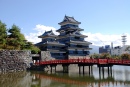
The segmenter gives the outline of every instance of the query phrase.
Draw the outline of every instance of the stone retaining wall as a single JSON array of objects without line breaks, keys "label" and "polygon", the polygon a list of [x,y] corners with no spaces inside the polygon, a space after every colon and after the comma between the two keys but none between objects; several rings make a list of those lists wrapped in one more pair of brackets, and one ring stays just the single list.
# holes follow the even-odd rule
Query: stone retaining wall
[{"label": "stone retaining wall", "polygon": [[27,70],[25,69],[30,67],[30,63],[32,62],[31,52],[29,51],[23,51],[9,50],[0,50],[0,72],[12,71],[16,71]]},{"label": "stone retaining wall", "polygon": [[41,51],[41,61],[54,60],[56,59],[52,57],[50,53],[50,51]]}]

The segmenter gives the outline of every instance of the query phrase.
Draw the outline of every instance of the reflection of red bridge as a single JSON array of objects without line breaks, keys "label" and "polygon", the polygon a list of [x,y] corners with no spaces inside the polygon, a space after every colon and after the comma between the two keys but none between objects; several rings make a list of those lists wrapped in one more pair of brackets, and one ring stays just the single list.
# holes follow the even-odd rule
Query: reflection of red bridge
[{"label": "reflection of red bridge", "polygon": [[48,79],[59,82],[70,84],[74,84],[85,85],[89,83],[87,82],[81,82],[67,79],[59,78],[54,77],[45,75],[35,74],[36,78],[38,78],[43,79],[41,78],[46,79]]},{"label": "reflection of red bridge", "polygon": [[[84,81],[81,81],[77,79],[68,77],[69,78],[66,78],[55,76],[40,74],[33,74],[37,77],[35,78],[42,79],[48,79],[58,82],[69,84],[73,84],[81,86],[82,85],[90,86],[91,84],[92,87],[96,87],[94,85],[98,84],[98,87],[102,87],[103,86],[112,84],[117,86],[117,84],[125,84],[123,85],[128,84],[130,83],[128,81],[128,83],[121,81],[114,81],[114,79],[110,80],[111,79],[107,79],[97,80],[93,78],[88,78],[89,80],[88,81],[82,80]],[[85,78],[84,76],[83,78]],[[85,79],[87,80],[87,78]]]},{"label": "reflection of red bridge", "polygon": [[129,67],[130,63],[130,60],[126,60],[112,59],[69,59],[67,60],[55,60],[43,61],[37,62],[34,64],[39,65],[47,65],[60,64],[93,64],[91,65],[95,64],[97,65],[100,64],[98,65],[103,64],[117,65],[128,65]]}]

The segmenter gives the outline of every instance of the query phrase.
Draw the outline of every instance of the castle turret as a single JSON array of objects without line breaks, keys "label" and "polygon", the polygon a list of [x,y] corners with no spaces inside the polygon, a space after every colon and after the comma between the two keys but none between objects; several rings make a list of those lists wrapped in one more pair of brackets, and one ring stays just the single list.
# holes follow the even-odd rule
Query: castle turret
[{"label": "castle turret", "polygon": [[81,56],[85,56],[89,55],[89,50],[90,50],[92,49],[88,47],[90,46],[88,45],[93,44],[87,41],[85,41],[86,36],[87,37],[86,35],[83,35],[79,32],[85,30],[80,28],[79,29],[79,24],[81,24],[81,22],[76,21],[73,17],[65,16],[63,21],[58,24],[61,25],[60,29],[59,29],[56,31],[60,33],[60,35],[58,37],[59,42],[65,44],[66,46],[66,48],[65,49],[68,56],[68,58],[74,56],[78,56],[76,57]]},{"label": "castle turret", "polygon": [[42,51],[49,51],[52,57],[58,59],[63,59],[66,57],[64,56],[66,52],[62,49],[65,45],[58,42],[57,39],[57,35],[54,34],[52,30],[50,31],[46,31],[40,36],[38,37],[43,39],[42,40],[41,42],[36,44],[41,50]]}]

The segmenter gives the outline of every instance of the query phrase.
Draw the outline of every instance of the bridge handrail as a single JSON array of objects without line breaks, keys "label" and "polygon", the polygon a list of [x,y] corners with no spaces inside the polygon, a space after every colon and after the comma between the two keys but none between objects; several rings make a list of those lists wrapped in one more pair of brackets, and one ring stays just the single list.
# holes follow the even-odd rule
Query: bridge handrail
[{"label": "bridge handrail", "polygon": [[98,58],[100,59],[84,59],[86,58],[81,59],[77,58],[79,59],[71,59],[57,60],[52,60],[44,61],[36,62],[35,65],[46,64],[69,64],[73,63],[71,64],[76,63],[87,63],[100,64],[130,64],[130,60],[126,60],[116,59],[109,58],[111,59],[104,59]]}]

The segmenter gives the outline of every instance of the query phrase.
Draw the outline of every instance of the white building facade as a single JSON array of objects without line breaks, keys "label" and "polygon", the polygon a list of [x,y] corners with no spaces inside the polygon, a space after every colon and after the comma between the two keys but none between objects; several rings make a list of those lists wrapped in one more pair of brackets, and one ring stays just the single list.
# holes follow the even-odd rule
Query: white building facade
[{"label": "white building facade", "polygon": [[111,55],[120,55],[125,53],[129,53],[130,55],[130,48],[127,50],[128,47],[130,47],[130,45],[123,45],[125,46],[120,47],[122,46],[117,46],[113,48],[111,48]]}]

